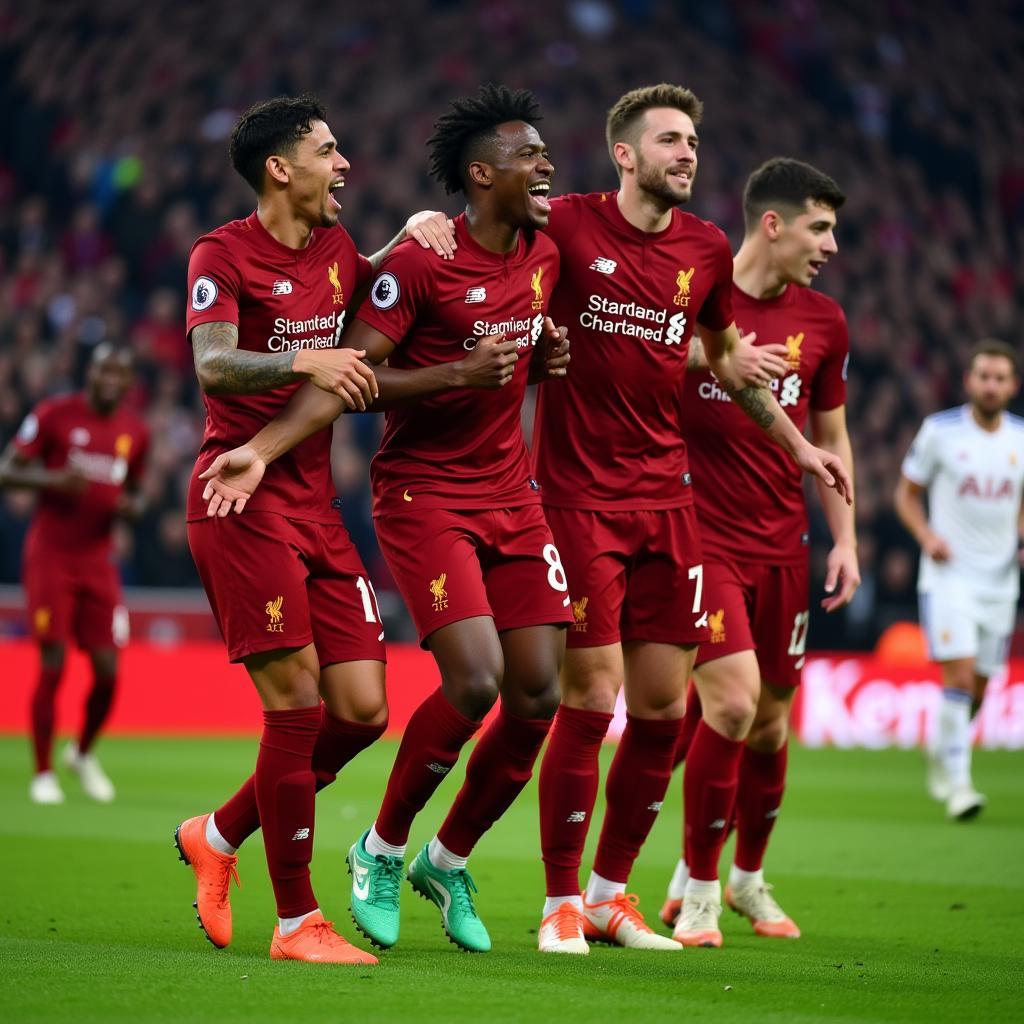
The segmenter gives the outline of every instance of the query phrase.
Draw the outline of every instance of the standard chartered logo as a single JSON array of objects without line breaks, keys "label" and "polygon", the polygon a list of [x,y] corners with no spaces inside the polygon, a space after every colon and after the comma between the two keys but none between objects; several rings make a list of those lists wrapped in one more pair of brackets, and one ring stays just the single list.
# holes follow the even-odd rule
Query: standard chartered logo
[{"label": "standard chartered logo", "polygon": [[686,314],[681,312],[672,316],[669,321],[665,343],[669,345],[676,344],[681,344],[687,321]]},{"label": "standard chartered logo", "polygon": [[296,351],[306,349],[323,349],[337,347],[344,327],[346,309],[326,315],[318,315],[302,320],[295,320],[284,317],[275,318],[273,325],[273,333],[267,338],[267,351],[273,352]]},{"label": "standard chartered logo", "polygon": [[798,374],[791,374],[783,380],[779,397],[779,402],[780,406],[785,407],[795,406],[800,398],[802,386],[802,380]]}]

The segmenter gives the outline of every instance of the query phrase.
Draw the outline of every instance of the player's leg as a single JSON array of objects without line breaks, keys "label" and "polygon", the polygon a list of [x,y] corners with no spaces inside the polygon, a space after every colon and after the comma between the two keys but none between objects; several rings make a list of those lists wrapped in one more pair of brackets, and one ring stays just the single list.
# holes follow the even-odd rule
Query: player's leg
[{"label": "player's leg", "polygon": [[942,682],[942,690],[934,737],[928,751],[928,791],[933,798],[945,802],[948,816],[958,819],[968,819],[976,815],[984,804],[984,797],[975,792],[970,776],[970,721],[975,692],[976,659],[979,655],[982,631],[978,607],[964,595],[954,592],[920,593],[920,617],[932,659],[939,664]]},{"label": "player's leg", "polygon": [[635,542],[628,528],[628,517],[621,517],[623,528],[603,514],[551,508],[544,510],[559,549],[571,590],[572,622],[566,636],[567,649],[560,678],[561,702],[552,725],[539,774],[539,799],[541,846],[546,878],[546,896],[538,938],[541,951],[585,953],[580,920],[583,908],[579,875],[582,856],[597,797],[600,776],[599,753],[612,718],[625,671],[620,636],[620,618],[626,583],[625,563]]},{"label": "player's leg", "polygon": [[750,920],[756,934],[770,937],[799,938],[800,930],[778,905],[763,877],[763,861],[770,837],[777,821],[785,787],[789,717],[796,689],[791,686],[782,687],[763,682],[754,721],[748,736],[741,761],[736,812],[736,850],[725,898],[730,907]]},{"label": "player's leg", "polygon": [[593,868],[583,896],[588,938],[639,949],[679,951],[679,943],[654,933],[639,912],[637,897],[626,892],[631,869],[662,805],[671,776],[685,702],[686,683],[692,668],[696,646],[628,639],[624,644],[624,673],[626,692],[626,724],[611,762],[605,786],[606,810]]},{"label": "player's leg", "polygon": [[30,786],[30,797],[33,802],[41,804],[58,804],[64,801],[64,794],[52,766],[52,752],[56,710],[56,696],[63,673],[65,656],[65,647],[63,643],[45,642],[39,644],[40,660],[39,674],[32,694],[30,714],[35,771]]},{"label": "player's leg", "polygon": [[71,638],[72,590],[73,583],[60,559],[41,551],[30,542],[26,548],[23,570],[29,625],[40,652],[39,672],[30,702],[30,718],[35,772],[30,784],[30,800],[42,804],[58,804],[64,802],[64,794],[51,764],[56,711],[56,696],[63,674],[67,641]]},{"label": "player's leg", "polygon": [[86,701],[82,726],[77,743],[69,743],[64,751],[63,759],[68,768],[77,775],[85,793],[97,801],[108,802],[114,799],[115,790],[94,752],[94,744],[111,711],[116,692],[119,652],[129,641],[129,616],[122,599],[119,579],[115,566],[107,560],[99,564],[83,566],[76,571],[76,596],[73,627],[79,647],[89,652],[92,671],[92,684]]}]

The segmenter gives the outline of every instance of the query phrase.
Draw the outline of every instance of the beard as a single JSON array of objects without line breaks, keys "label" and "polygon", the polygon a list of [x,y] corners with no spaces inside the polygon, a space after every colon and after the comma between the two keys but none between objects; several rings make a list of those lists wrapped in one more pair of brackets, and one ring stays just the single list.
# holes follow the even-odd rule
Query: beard
[{"label": "beard", "polygon": [[637,161],[637,184],[639,189],[651,197],[656,199],[667,208],[682,205],[690,200],[690,192],[683,193],[675,188],[668,182],[665,171],[647,162],[638,154]]}]

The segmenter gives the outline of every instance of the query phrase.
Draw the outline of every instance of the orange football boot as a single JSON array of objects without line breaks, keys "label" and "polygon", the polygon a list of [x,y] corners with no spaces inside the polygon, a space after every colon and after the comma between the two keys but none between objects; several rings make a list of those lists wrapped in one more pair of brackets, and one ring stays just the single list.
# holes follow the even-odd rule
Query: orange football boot
[{"label": "orange football boot", "polygon": [[659,913],[660,920],[669,928],[673,928],[678,918],[682,908],[683,900],[667,897]]},{"label": "orange football boot", "polygon": [[295,960],[309,962],[357,965],[370,965],[379,963],[376,957],[352,945],[334,930],[333,923],[324,919],[321,911],[315,911],[306,918],[295,931],[285,936],[281,935],[279,927],[275,927],[269,955],[274,960]]},{"label": "orange football boot", "polygon": [[209,813],[186,820],[176,828],[174,841],[181,861],[192,868],[197,882],[197,896],[193,904],[200,927],[213,945],[218,948],[229,946],[232,936],[232,915],[229,898],[229,884],[232,879],[240,888],[240,882],[237,870],[237,855],[224,854],[214,849],[206,840],[205,831]]},{"label": "orange football boot", "polygon": [[772,886],[766,883],[725,888],[724,901],[735,912],[751,920],[755,934],[760,936],[796,939],[801,937],[801,930],[785,913],[771,895]]}]

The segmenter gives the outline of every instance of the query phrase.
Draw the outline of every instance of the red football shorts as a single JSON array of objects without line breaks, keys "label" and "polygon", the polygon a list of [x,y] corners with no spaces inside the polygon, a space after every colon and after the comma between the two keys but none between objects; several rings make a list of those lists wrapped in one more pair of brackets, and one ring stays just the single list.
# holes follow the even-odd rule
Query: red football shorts
[{"label": "red football shorts", "polygon": [[701,549],[696,511],[691,507],[665,510],[587,511],[547,507],[545,512],[563,557],[572,597],[573,623],[567,635],[568,648],[598,647],[626,640],[691,645],[707,639],[704,610]]},{"label": "red football shorts", "polygon": [[241,514],[188,522],[188,537],[193,557],[232,662],[258,652],[315,645],[320,665],[359,660],[386,661],[381,620],[373,589],[361,560],[342,524],[301,521],[271,512],[247,511]]},{"label": "red football shorts", "polygon": [[566,578],[556,546],[540,506],[457,511],[433,509],[375,517],[379,545],[419,632],[421,645],[438,628],[470,617],[492,616],[499,631],[546,624],[564,625],[572,621]]},{"label": "red football shorts", "polygon": [[696,660],[697,666],[730,654],[755,649],[763,682],[780,687],[793,687],[799,685],[805,658],[808,623],[809,568],[806,562],[790,565],[740,564],[707,560],[705,564],[705,594],[710,636],[699,648]]},{"label": "red football shorts", "polygon": [[120,582],[117,568],[109,551],[85,555],[51,549],[40,543],[36,535],[30,533],[24,552],[23,573],[31,632],[38,642],[48,644],[65,644],[73,640],[82,650],[93,651],[125,646],[129,638],[128,613],[122,602]]}]

